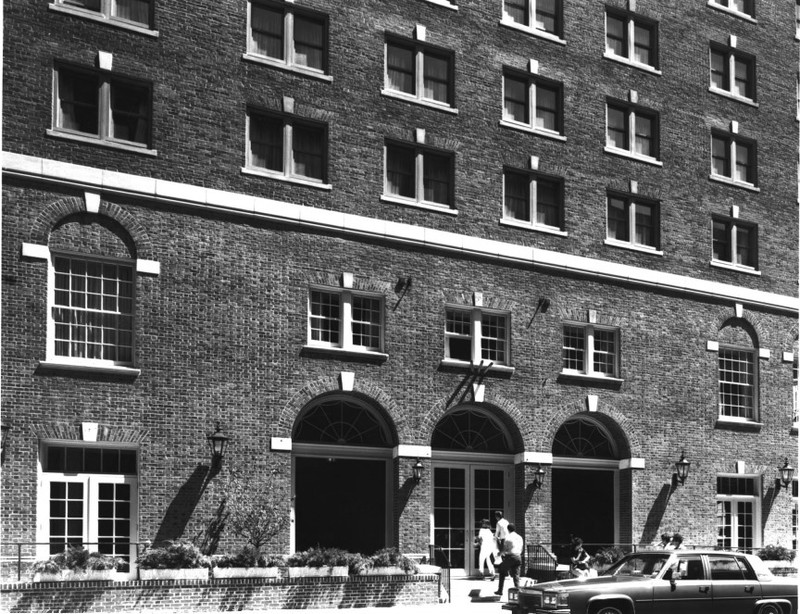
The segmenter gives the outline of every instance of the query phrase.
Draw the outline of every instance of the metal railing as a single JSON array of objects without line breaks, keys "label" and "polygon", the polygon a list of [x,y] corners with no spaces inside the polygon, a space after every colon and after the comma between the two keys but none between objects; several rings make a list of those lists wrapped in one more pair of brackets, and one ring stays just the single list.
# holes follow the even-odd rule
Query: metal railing
[{"label": "metal railing", "polygon": [[440,567],[441,570],[439,578],[439,593],[441,597],[443,588],[447,597],[447,603],[451,602],[451,564],[448,557],[442,547],[431,544],[429,546],[429,561],[434,564]]}]

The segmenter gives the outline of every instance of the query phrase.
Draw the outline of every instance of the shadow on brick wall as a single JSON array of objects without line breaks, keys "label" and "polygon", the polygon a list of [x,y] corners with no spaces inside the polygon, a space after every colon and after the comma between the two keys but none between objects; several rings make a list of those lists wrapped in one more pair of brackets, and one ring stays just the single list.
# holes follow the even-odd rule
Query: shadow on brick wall
[{"label": "shadow on brick wall", "polygon": [[672,492],[672,484],[664,484],[661,490],[655,500],[648,514],[643,530],[640,542],[642,544],[649,544],[658,540],[661,523],[670,497]]},{"label": "shadow on brick wall", "polygon": [[182,537],[189,521],[192,516],[213,473],[208,465],[199,464],[188,479],[179,489],[166,511],[156,535],[153,541],[154,545],[165,541],[174,540]]}]

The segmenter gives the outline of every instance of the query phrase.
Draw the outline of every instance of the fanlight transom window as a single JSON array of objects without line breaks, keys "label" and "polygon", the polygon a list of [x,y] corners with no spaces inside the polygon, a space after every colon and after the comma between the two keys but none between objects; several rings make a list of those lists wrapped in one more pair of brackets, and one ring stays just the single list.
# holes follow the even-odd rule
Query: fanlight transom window
[{"label": "fanlight transom window", "polygon": [[499,453],[509,453],[513,452],[509,436],[496,420],[487,414],[471,409],[453,411],[441,419],[433,433],[432,442],[432,448],[448,450],[460,450],[476,452]]},{"label": "fanlight transom window", "polygon": [[383,421],[374,411],[359,403],[345,399],[326,399],[318,402],[308,408],[295,428],[294,441],[310,443],[388,447],[392,445],[388,429]]},{"label": "fanlight transom window", "polygon": [[619,454],[616,443],[608,431],[595,421],[579,418],[573,418],[566,421],[557,432],[554,441],[552,450],[553,456],[608,459],[619,459]]}]

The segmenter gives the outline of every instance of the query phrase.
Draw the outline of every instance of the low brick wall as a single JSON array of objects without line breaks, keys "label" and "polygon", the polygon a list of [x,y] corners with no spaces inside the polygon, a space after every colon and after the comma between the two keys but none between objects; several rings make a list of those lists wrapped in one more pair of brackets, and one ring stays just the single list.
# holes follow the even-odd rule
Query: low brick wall
[{"label": "low brick wall", "polygon": [[250,578],[201,581],[159,581],[99,582],[76,581],[9,584],[0,585],[0,612],[96,612],[131,611],[210,612],[267,609],[355,608],[372,606],[415,605],[438,603],[439,576],[435,575],[415,575],[411,576],[352,576],[345,578],[258,579]]}]

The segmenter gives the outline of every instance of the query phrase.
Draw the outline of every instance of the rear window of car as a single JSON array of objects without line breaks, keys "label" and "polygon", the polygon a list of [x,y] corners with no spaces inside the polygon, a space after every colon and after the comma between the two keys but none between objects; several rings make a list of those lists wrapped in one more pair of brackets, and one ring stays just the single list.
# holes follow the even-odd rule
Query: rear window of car
[{"label": "rear window of car", "polygon": [[732,556],[716,555],[709,555],[709,561],[712,580],[756,580],[757,578],[755,573],[746,562],[744,558]]},{"label": "rear window of car", "polygon": [[775,577],[767,565],[762,560],[756,556],[748,556],[746,559],[747,564],[751,566],[759,581],[772,581]]}]

